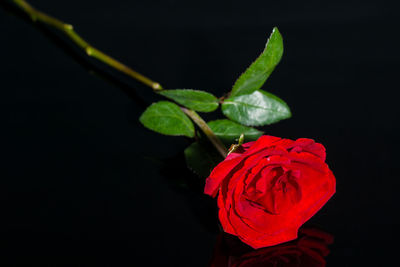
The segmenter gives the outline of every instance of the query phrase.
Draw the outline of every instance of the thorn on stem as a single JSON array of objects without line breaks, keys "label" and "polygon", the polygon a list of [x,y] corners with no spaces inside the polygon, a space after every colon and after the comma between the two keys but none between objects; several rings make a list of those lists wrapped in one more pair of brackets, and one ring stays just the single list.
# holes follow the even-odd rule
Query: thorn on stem
[{"label": "thorn on stem", "polygon": [[158,83],[153,83],[153,86],[152,86],[154,90],[162,90],[162,88],[160,84]]},{"label": "thorn on stem", "polygon": [[67,30],[73,30],[73,25],[69,24],[64,24],[64,28]]},{"label": "thorn on stem", "polygon": [[91,56],[93,53],[93,51],[91,47],[87,47],[85,50],[88,56]]}]

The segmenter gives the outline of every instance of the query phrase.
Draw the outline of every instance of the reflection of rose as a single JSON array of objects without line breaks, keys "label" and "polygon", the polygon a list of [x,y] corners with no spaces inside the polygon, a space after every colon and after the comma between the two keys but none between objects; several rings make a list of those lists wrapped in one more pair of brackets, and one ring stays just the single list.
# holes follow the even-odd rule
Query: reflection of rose
[{"label": "reflection of rose", "polygon": [[254,250],[240,242],[240,240],[231,235],[225,233],[218,236],[213,258],[209,267],[254,267],[258,266],[275,267],[322,267],[326,266],[325,258],[329,253],[328,245],[333,242],[333,236],[323,231],[312,228],[304,228],[299,231],[299,238],[293,241],[283,244],[271,247]]},{"label": "reflection of rose", "polygon": [[206,182],[205,193],[214,197],[218,194],[219,219],[225,232],[237,236],[244,242],[254,248],[266,247],[296,239],[298,228],[321,208],[335,192],[335,178],[325,162],[325,148],[320,144],[310,139],[299,139],[295,141],[271,136],[262,136],[257,141],[244,144],[238,150],[231,154],[213,170]]}]

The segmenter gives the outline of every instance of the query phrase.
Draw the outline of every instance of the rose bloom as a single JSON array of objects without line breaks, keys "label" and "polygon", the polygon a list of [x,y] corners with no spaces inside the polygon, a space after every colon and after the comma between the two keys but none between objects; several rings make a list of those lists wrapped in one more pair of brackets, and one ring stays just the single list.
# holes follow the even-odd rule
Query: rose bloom
[{"label": "rose bloom", "polygon": [[218,193],[219,219],[225,232],[237,236],[245,243],[254,248],[271,246],[296,239],[299,227],[316,213],[329,199],[335,192],[335,178],[325,162],[326,153],[324,146],[310,139],[300,138],[295,141],[271,136],[261,136],[257,141],[244,144],[231,154],[222,162],[216,166],[207,179],[204,192],[214,198]]}]

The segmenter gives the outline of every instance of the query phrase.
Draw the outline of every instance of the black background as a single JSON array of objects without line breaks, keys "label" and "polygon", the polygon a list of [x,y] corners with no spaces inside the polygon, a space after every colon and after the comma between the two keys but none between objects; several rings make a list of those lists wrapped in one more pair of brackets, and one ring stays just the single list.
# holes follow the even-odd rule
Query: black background
[{"label": "black background", "polygon": [[[37,7],[74,25],[76,30],[92,44],[169,88],[192,88],[206,90],[220,96],[229,91],[236,78],[261,52],[273,26],[278,26],[284,38],[285,50],[283,59],[263,88],[281,97],[292,108],[293,118],[265,128],[267,134],[291,138],[308,137],[324,144],[327,149],[327,160],[337,179],[337,193],[311,221],[336,237],[328,259],[328,266],[363,266],[366,262],[395,267],[398,232],[399,152],[398,98],[399,26],[396,6],[389,2],[377,1],[227,1],[80,1],[38,1],[30,1]],[[109,265],[118,261],[135,266],[206,266],[211,256],[217,232],[214,201],[201,194],[201,183],[185,169],[182,152],[191,140],[160,135],[143,128],[137,120],[145,107],[158,99],[150,89],[91,60],[59,34],[31,23],[2,0],[0,11],[0,104],[1,141],[0,218],[1,260],[3,264],[52,265]],[[187,190],[173,182],[182,177],[188,178],[192,186]]]}]

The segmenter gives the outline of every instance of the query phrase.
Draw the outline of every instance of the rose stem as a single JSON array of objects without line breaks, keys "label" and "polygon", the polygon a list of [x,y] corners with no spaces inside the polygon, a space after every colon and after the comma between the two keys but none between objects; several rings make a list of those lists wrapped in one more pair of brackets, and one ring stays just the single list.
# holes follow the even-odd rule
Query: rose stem
[{"label": "rose stem", "polygon": [[[129,67],[92,46],[81,37],[74,31],[73,26],[40,11],[31,6],[29,3],[24,0],[11,0],[26,13],[27,13],[34,22],[38,21],[55,28],[62,32],[71,39],[74,43],[85,51],[87,55],[94,58],[127,75],[131,77],[156,91],[163,90],[162,86],[157,82],[153,81],[147,77],[135,71]],[[224,145],[207,124],[195,111],[181,107],[182,109],[198,126],[205,134],[218,151],[223,157],[226,157],[227,151]]]},{"label": "rose stem", "polygon": [[33,21],[39,21],[43,23],[53,27],[61,31],[71,39],[74,43],[85,51],[88,56],[95,58],[104,63],[112,67],[137,80],[150,87],[154,90],[163,90],[159,83],[155,82],[118,61],[92,46],[81,37],[74,31],[73,26],[62,21],[58,19],[48,15],[34,8],[30,4],[23,0],[11,0],[19,7],[30,16]]},{"label": "rose stem", "polygon": [[227,155],[227,151],[224,145],[221,141],[214,133],[208,125],[195,111],[182,107],[181,108],[184,113],[188,116],[195,122],[198,127],[202,129],[202,130],[221,155],[225,158]]}]

